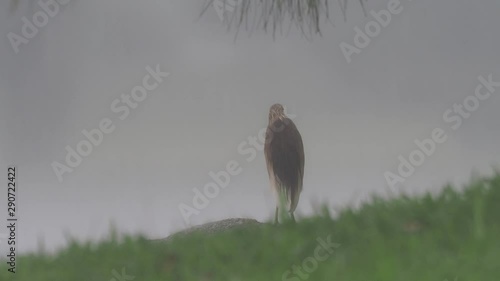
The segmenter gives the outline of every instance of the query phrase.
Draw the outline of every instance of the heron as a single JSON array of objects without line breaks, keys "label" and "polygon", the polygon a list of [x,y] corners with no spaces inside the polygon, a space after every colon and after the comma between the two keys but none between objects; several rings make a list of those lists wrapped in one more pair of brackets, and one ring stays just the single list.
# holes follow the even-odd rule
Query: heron
[{"label": "heron", "polygon": [[286,116],[284,108],[281,104],[275,104],[270,107],[269,114],[269,123],[266,132],[264,151],[271,188],[275,192],[276,198],[275,224],[278,224],[278,215],[280,208],[286,208],[291,218],[295,223],[294,212],[298,204],[300,194],[302,190],[304,169],[304,154],[302,138],[298,130],[292,120]]}]

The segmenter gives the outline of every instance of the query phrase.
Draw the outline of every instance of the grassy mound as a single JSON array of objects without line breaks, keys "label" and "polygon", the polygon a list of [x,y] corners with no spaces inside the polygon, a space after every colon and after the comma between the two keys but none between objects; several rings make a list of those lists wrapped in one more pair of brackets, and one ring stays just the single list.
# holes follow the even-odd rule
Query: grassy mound
[{"label": "grassy mound", "polygon": [[277,226],[267,224],[235,230],[210,236],[194,234],[172,240],[168,243],[153,243],[141,237],[126,237],[120,240],[114,235],[107,241],[96,244],[84,244],[74,243],[54,256],[39,254],[20,256],[17,261],[18,269],[16,274],[9,273],[4,261],[0,266],[0,280],[73,281],[101,280],[105,281],[207,280],[293,280],[400,281],[443,281],[447,280],[498,281],[500,277],[500,175],[489,178],[475,180],[460,193],[447,186],[436,196],[427,195],[413,198],[403,197],[387,200],[375,198],[358,210],[344,209],[336,219],[331,219],[327,212],[314,217],[302,220],[296,224],[287,223]]}]

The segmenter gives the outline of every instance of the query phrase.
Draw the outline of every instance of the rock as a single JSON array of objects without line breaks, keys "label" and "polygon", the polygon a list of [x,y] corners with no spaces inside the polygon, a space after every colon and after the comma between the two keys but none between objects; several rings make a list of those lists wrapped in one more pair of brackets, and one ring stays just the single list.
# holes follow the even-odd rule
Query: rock
[{"label": "rock", "polygon": [[150,240],[156,242],[167,242],[174,238],[197,232],[206,234],[208,235],[222,232],[240,227],[247,226],[254,226],[264,224],[254,219],[240,218],[231,218],[218,221],[206,223],[201,225],[191,227],[173,234],[165,238]]}]

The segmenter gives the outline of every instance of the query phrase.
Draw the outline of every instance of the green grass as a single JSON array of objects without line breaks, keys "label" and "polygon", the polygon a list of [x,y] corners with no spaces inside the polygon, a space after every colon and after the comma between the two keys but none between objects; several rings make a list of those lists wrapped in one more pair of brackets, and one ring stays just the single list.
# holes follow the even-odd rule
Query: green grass
[{"label": "green grass", "polygon": [[[461,192],[456,192],[450,187],[445,187],[440,194],[432,196],[428,194],[418,197],[403,197],[387,200],[376,198],[358,210],[344,209],[336,219],[331,219],[326,211],[313,217],[300,220],[297,224],[287,223],[278,226],[268,225],[245,228],[210,236],[195,234],[177,239],[168,244],[148,242],[144,237],[125,237],[120,239],[113,235],[106,241],[95,244],[72,243],[64,250],[53,256],[38,254],[27,255],[18,257],[18,272],[14,274],[8,273],[4,261],[0,266],[0,280],[61,281],[121,280],[113,276],[112,269],[119,273],[123,268],[132,278],[122,280],[152,281],[157,280],[291,280],[402,281],[463,281],[499,281],[500,274],[500,173],[493,177],[475,180]],[[302,277],[293,273],[294,266],[312,265],[318,238],[327,239],[339,244],[325,260],[316,262],[316,268]],[[323,257],[327,253],[321,249],[320,253]]]}]

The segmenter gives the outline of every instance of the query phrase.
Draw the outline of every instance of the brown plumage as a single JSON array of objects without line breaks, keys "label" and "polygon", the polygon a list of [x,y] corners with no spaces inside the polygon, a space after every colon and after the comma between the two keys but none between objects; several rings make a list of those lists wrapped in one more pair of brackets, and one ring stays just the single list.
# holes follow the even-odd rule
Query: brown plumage
[{"label": "brown plumage", "polygon": [[[293,215],[299,200],[300,193],[302,190],[304,167],[304,153],[302,139],[300,134],[292,120],[287,117],[281,104],[275,104],[271,106],[269,113],[269,124],[267,128],[264,150],[271,186],[275,192],[277,197],[277,203],[275,215],[275,223],[278,223],[278,213],[279,207],[286,207],[292,219],[295,220]],[[280,206],[281,198],[285,199],[286,206]]]}]

